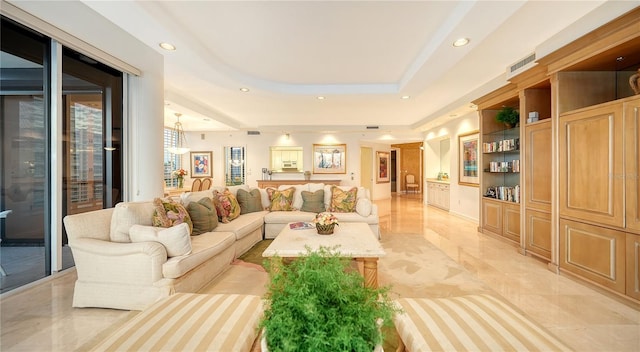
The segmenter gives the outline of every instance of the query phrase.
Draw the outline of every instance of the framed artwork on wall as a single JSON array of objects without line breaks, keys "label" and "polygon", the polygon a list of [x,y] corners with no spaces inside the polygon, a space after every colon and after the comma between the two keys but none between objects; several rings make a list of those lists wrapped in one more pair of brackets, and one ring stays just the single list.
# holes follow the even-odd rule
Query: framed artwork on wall
[{"label": "framed artwork on wall", "polygon": [[346,144],[335,144],[333,145],[313,144],[313,174],[346,174]]},{"label": "framed artwork on wall", "polygon": [[191,178],[205,178],[212,177],[212,171],[211,167],[212,163],[212,151],[200,151],[196,152],[190,152],[191,172]]},{"label": "framed artwork on wall", "polygon": [[479,187],[478,158],[478,149],[479,137],[478,130],[470,133],[459,135],[459,164],[458,168],[459,172],[458,184]]},{"label": "framed artwork on wall", "polygon": [[376,183],[386,183],[390,182],[390,154],[387,152],[383,152],[377,151],[376,153],[377,159],[376,157],[377,162]]}]

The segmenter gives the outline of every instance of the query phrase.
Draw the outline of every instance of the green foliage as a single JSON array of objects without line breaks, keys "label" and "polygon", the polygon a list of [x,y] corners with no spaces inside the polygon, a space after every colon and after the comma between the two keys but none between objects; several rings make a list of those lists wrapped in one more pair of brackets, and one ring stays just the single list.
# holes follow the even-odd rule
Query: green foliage
[{"label": "green foliage", "polygon": [[519,112],[515,109],[511,107],[507,106],[505,106],[497,113],[496,117],[496,121],[509,124],[514,125],[518,122],[519,122]]},{"label": "green foliage", "polygon": [[266,297],[268,301],[261,327],[265,329],[268,348],[270,352],[283,351],[373,351],[375,346],[382,343],[383,337],[377,322],[381,321],[386,326],[391,326],[393,314],[398,311],[388,296],[390,288],[386,287],[376,289],[365,287],[362,276],[350,267],[350,259],[339,256],[335,248],[322,247],[317,251],[312,251],[308,247],[305,255],[287,264],[266,264],[271,277]]}]

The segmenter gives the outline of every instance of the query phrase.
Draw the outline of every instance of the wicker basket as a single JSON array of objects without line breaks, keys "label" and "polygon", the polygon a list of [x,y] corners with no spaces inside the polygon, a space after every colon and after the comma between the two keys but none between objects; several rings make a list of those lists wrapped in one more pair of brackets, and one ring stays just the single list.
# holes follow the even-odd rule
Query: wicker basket
[{"label": "wicker basket", "polygon": [[328,224],[326,225],[316,224],[316,229],[318,234],[326,235],[333,234],[334,232],[334,230],[335,224]]}]

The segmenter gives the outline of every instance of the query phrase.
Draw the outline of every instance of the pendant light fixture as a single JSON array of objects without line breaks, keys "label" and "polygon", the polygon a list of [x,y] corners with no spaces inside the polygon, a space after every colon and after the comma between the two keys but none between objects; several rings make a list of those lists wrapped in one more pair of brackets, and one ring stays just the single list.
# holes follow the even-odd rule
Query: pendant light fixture
[{"label": "pendant light fixture", "polygon": [[175,145],[166,149],[171,153],[176,154],[184,154],[190,151],[190,149],[187,145],[186,137],[180,120],[180,116],[183,115],[179,113],[175,113],[176,117],[177,117],[177,121],[174,126],[174,130],[176,138]]}]

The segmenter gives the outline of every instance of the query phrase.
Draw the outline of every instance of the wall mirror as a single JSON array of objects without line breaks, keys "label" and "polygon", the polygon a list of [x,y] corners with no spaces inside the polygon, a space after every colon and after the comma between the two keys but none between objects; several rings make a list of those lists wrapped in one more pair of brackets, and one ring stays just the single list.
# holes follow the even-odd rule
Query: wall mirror
[{"label": "wall mirror", "polygon": [[272,171],[277,172],[301,172],[304,170],[303,161],[303,147],[287,146],[272,146],[270,149],[270,166]]},{"label": "wall mirror", "polygon": [[245,148],[241,146],[224,146],[225,174],[225,184],[229,186],[245,184]]},{"label": "wall mirror", "polygon": [[450,174],[450,138],[445,138],[447,139],[443,139],[439,142],[440,150],[440,172],[443,173]]}]

